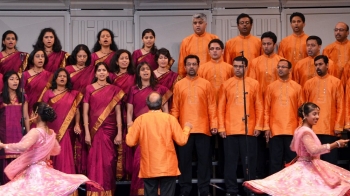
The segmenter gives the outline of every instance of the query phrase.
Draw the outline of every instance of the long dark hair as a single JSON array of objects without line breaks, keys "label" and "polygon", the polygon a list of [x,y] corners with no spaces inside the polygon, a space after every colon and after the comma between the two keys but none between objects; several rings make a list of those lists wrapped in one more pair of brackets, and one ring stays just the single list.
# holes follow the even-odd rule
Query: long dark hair
[{"label": "long dark hair", "polygon": [[[108,66],[105,62],[100,62],[96,64],[94,70],[95,75],[97,71],[100,66],[104,66],[108,72],[108,73],[110,72]],[[112,84],[112,82],[110,78],[109,77],[108,75],[106,79],[107,83]],[[96,76],[95,76],[92,82],[93,83],[97,82],[98,80]]]},{"label": "long dark hair", "polygon": [[149,67],[150,71],[150,85],[153,90],[155,90],[155,88],[157,84],[157,80],[150,66],[147,62],[143,62],[139,63],[136,69],[135,79],[135,83],[141,90],[142,86],[142,80],[140,74],[141,67],[144,65],[147,65]]},{"label": "long dark hair", "polygon": [[46,103],[42,102],[36,102],[33,106],[33,111],[38,114],[43,122],[53,122],[57,117],[55,110],[50,106]]},{"label": "long dark hair", "polygon": [[[142,40],[143,38],[146,34],[147,33],[151,33],[154,37],[155,39],[156,35],[155,37],[155,32],[151,29],[145,29],[142,33]],[[155,43],[154,43],[150,51],[151,54],[155,54],[157,51],[157,47],[155,45]],[[144,48],[145,45],[143,44],[142,48]]]},{"label": "long dark hair", "polygon": [[62,50],[62,46],[60,41],[54,29],[52,28],[45,28],[43,29],[42,29],[38,37],[37,41],[33,47],[35,48],[39,48],[43,50],[45,49],[45,47],[43,41],[44,36],[47,32],[51,32],[53,34],[54,38],[54,43],[52,49],[55,52],[60,52]]},{"label": "long dark hair", "polygon": [[38,48],[34,48],[34,49],[30,54],[28,58],[28,63],[29,67],[33,67],[34,65],[34,60],[33,62],[35,54],[39,51],[42,51],[44,54],[45,59],[44,62],[44,67],[48,62],[48,58],[46,52],[45,53],[44,49]]},{"label": "long dark hair", "polygon": [[[15,36],[16,41],[18,41],[18,37],[16,33],[15,32],[11,30],[8,30],[4,32],[2,36],[2,42],[5,41],[7,35],[12,34]],[[6,45],[2,43],[1,42],[2,50],[3,51],[5,51],[6,47]],[[15,49],[17,50],[17,48],[15,45]]]},{"label": "long dark hair", "polygon": [[70,91],[72,90],[72,85],[70,75],[67,70],[63,68],[60,68],[56,70],[53,77],[51,83],[51,87],[49,88],[53,90],[56,89],[57,89],[57,83],[56,81],[60,72],[62,71],[66,73],[67,77],[67,82],[65,86],[69,92]]},{"label": "long dark hair", "polygon": [[103,31],[105,31],[109,32],[109,35],[110,33],[112,44],[111,42],[110,49],[113,51],[117,51],[118,49],[118,48],[114,40],[114,34],[110,29],[104,28],[98,32],[97,37],[97,41],[96,41],[92,50],[92,52],[96,52],[100,50],[101,48],[101,46],[99,42],[100,38],[101,35]]},{"label": "long dark hair", "polygon": [[312,102],[307,102],[303,104],[298,108],[298,117],[302,118],[304,120],[308,114],[314,110],[315,109],[320,109],[319,106]]},{"label": "long dark hair", "polygon": [[11,71],[6,72],[3,77],[3,84],[4,84],[2,93],[1,95],[4,103],[9,104],[11,103],[11,100],[9,90],[9,86],[8,82],[9,78],[13,75],[15,75],[17,76],[19,80],[19,84],[16,90],[15,90],[17,98],[19,103],[22,103],[22,98],[21,100],[22,95],[20,87],[21,85],[21,81],[19,76],[18,73],[13,70],[9,70]]},{"label": "long dark hair", "polygon": [[69,57],[67,59],[68,64],[71,65],[76,65],[77,63],[77,55],[79,51],[84,50],[82,51],[86,52],[87,56],[87,61],[85,62],[85,66],[89,66],[91,63],[91,53],[89,49],[86,45],[82,44],[80,44],[76,46]]},{"label": "long dark hair", "polygon": [[127,73],[131,75],[134,75],[135,73],[134,67],[131,54],[128,50],[122,49],[121,49],[117,51],[116,52],[110,61],[110,66],[111,72],[115,73],[119,73],[120,71],[120,69],[119,64],[117,64],[120,57],[123,53],[125,53],[127,54],[129,59],[129,63],[127,69]]}]

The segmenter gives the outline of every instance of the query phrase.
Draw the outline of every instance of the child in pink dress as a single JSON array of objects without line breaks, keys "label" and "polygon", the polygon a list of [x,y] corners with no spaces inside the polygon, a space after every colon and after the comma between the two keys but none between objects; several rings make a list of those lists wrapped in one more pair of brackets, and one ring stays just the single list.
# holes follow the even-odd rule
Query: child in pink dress
[{"label": "child in pink dress", "polygon": [[21,155],[7,166],[4,171],[11,181],[0,187],[0,195],[15,196],[29,196],[33,195],[38,196],[40,195],[45,196],[49,195],[62,196],[70,195],[72,193],[83,183],[88,183],[93,185],[98,188],[101,188],[97,183],[90,181],[85,175],[66,174],[52,168],[49,162],[50,156],[58,155],[61,149],[56,138],[55,132],[47,127],[46,122],[52,122],[56,117],[55,111],[45,103],[39,102],[34,104],[33,111],[35,111],[32,115],[37,127],[32,129],[23,137],[21,141],[17,143],[7,144],[0,143],[0,149],[4,148],[6,152],[13,152],[22,153]]},{"label": "child in pink dress", "polygon": [[270,176],[264,179],[248,181],[243,185],[257,193],[266,193],[270,195],[279,195],[288,196],[290,195],[327,196],[349,195],[350,183],[350,172],[333,164],[320,160],[320,155],[326,153],[335,148],[341,148],[347,146],[348,140],[343,140],[341,139],[329,144],[321,144],[315,133],[311,130],[312,126],[316,124],[319,118],[320,109],[315,103],[307,102],[302,105],[298,110],[298,116],[303,119],[303,125],[296,129],[291,144],[291,150],[296,152],[297,154],[296,162],[281,171]]}]

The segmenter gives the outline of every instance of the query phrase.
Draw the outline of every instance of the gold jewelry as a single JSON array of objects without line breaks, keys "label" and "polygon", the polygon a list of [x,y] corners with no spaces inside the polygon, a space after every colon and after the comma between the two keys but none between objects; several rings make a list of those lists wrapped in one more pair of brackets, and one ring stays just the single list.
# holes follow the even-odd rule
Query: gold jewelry
[{"label": "gold jewelry", "polygon": [[107,83],[102,85],[100,83],[96,82],[99,86],[103,87],[107,85]]},{"label": "gold jewelry", "polygon": [[101,50],[99,51],[103,54],[109,54],[112,52],[110,50],[106,53],[107,52],[103,52]]},{"label": "gold jewelry", "polygon": [[32,69],[34,73],[38,74],[42,72],[44,70],[38,71],[34,71],[36,70]]},{"label": "gold jewelry", "polygon": [[67,88],[66,88],[62,90],[60,90],[56,88],[55,90],[61,92],[63,92],[67,90]]},{"label": "gold jewelry", "polygon": [[158,68],[159,69],[158,67],[156,70],[159,74],[164,74],[168,72],[170,71],[168,70],[164,72],[159,72]]}]

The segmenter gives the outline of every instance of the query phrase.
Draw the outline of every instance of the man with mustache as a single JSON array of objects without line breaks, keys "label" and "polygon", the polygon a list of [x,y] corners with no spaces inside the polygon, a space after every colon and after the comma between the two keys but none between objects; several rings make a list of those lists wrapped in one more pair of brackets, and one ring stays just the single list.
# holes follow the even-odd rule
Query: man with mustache
[{"label": "man with mustache", "polygon": [[175,84],[173,92],[173,105],[170,113],[178,120],[183,129],[187,121],[193,125],[187,144],[183,146],[179,146],[178,151],[179,167],[181,174],[179,177],[180,195],[188,196],[191,192],[192,186],[192,152],[194,147],[196,149],[198,160],[198,170],[197,174],[198,178],[198,188],[201,196],[208,196],[209,194],[210,173],[211,161],[211,149],[210,141],[211,135],[217,134],[217,112],[215,96],[215,90],[209,81],[197,76],[200,61],[198,56],[194,55],[189,55],[185,57],[183,64],[187,73],[187,76]]},{"label": "man with mustache", "polygon": [[298,117],[296,112],[299,106],[303,104],[302,93],[302,89],[300,85],[291,79],[291,71],[292,65],[288,60],[282,59],[277,63],[277,69],[278,79],[267,86],[264,101],[264,126],[266,142],[269,142],[269,151],[270,155],[269,164],[269,175],[276,173],[284,168],[284,163],[288,163],[294,159],[297,154],[290,150],[290,144],[293,138],[294,131],[299,125]]},{"label": "man with mustache", "polygon": [[[343,131],[344,123],[344,110],[345,105],[344,100],[344,91],[343,86],[340,80],[332,75],[328,74],[328,57],[324,55],[320,55],[315,57],[314,62],[316,69],[316,76],[306,81],[303,88],[304,102],[312,102],[318,105],[321,111],[318,123],[312,127],[313,129],[322,143],[331,143],[337,140],[336,135]],[[338,155],[338,151],[334,150],[329,153],[321,155],[321,159],[329,162],[333,164],[337,164]]]},{"label": "man with mustache", "polygon": [[[337,23],[334,29],[334,36],[335,34],[336,41],[329,45],[323,50],[323,54],[327,56],[332,60],[333,60],[336,66],[338,71],[337,78],[342,79],[343,73],[343,71],[349,71],[346,69],[349,69],[350,65],[350,42],[347,37],[348,37],[349,33],[349,27],[346,23],[342,22],[338,22],[340,23]],[[350,76],[350,74],[345,74],[345,75],[343,79],[343,85],[345,85],[345,83]]]},{"label": "man with mustache", "polygon": [[[321,38],[317,36],[312,35],[307,38],[306,43],[306,48],[308,56],[308,57],[305,58],[299,61],[298,62],[293,70],[293,80],[295,81],[302,86],[304,85],[306,81],[312,78],[317,75],[315,66],[314,65],[314,58],[320,54],[320,53],[322,42]],[[328,68],[328,73],[336,77],[337,77],[337,71],[335,66],[332,60],[329,59]]]},{"label": "man with mustache", "polygon": [[[253,59],[261,55],[261,42],[259,38],[252,35],[251,36],[251,31],[253,23],[253,19],[247,14],[243,13],[238,16],[236,21],[239,32],[239,35],[231,39],[226,42],[226,46],[224,54],[224,58],[225,62],[233,65],[233,59],[238,56],[241,56],[241,51],[244,51],[244,58],[245,56],[250,63],[252,59]],[[248,71],[249,73],[250,66],[248,67]]]},{"label": "man with mustache", "polygon": [[191,54],[196,55],[199,57],[200,61],[202,64],[207,62],[211,59],[210,58],[208,51],[208,43],[213,39],[218,39],[218,36],[210,33],[206,32],[207,22],[207,18],[205,14],[203,13],[198,13],[193,15],[192,19],[192,23],[194,32],[195,33],[191,35],[183,39],[183,40],[180,47],[180,51],[178,63],[178,74],[183,77],[187,76],[186,75],[185,65],[183,64],[185,57]]},{"label": "man with mustache", "polygon": [[[262,95],[260,91],[259,82],[251,78],[244,75],[247,70],[248,61],[245,57],[239,56],[234,58],[233,62],[234,72],[234,77],[230,78],[222,84],[219,91],[218,104],[219,135],[223,138],[225,159],[224,170],[224,174],[226,189],[227,191],[226,196],[237,195],[238,191],[237,176],[236,172],[239,158],[242,160],[244,175],[245,180],[251,180],[256,178],[257,150],[257,137],[260,133],[263,127],[263,104]],[[244,115],[243,76],[245,80],[245,91],[249,94],[246,94],[247,113],[248,117],[247,121],[248,129],[247,138],[245,135],[245,122],[241,120]],[[245,161],[248,156],[248,168]],[[249,175],[245,172],[248,171]]]},{"label": "man with mustache", "polygon": [[306,46],[306,40],[308,36],[308,35],[304,33],[303,29],[305,26],[305,17],[302,13],[296,12],[294,12],[290,17],[290,24],[293,31],[293,34],[290,35],[284,38],[280,43],[278,51],[278,54],[283,57],[290,61],[292,64],[292,69],[293,71],[293,66],[295,66],[298,61],[306,57],[307,57]]}]

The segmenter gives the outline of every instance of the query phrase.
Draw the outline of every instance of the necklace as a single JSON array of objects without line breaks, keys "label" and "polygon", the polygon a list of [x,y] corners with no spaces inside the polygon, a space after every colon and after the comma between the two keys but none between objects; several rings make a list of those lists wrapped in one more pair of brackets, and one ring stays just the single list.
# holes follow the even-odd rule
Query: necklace
[{"label": "necklace", "polygon": [[15,102],[15,101],[17,97],[18,96],[14,95],[13,98],[10,99],[11,102]]},{"label": "necklace", "polygon": [[103,54],[109,54],[110,53],[110,49],[108,52],[102,52],[102,50],[99,51]]},{"label": "necklace", "polygon": [[52,53],[52,50],[49,51],[45,50],[45,53],[49,54]]},{"label": "necklace", "polygon": [[102,84],[102,86],[100,83],[96,82],[99,86],[103,87],[107,85],[107,82],[106,84]]},{"label": "necklace", "polygon": [[170,70],[168,70],[164,72],[160,72],[159,69],[159,68],[155,70],[160,74],[164,74],[168,72]]},{"label": "necklace", "polygon": [[38,74],[42,72],[44,70],[38,71],[34,71],[36,70],[32,69],[34,73]]},{"label": "necklace", "polygon": [[63,90],[60,90],[57,88],[54,90],[61,92],[63,92],[67,90],[65,87]]},{"label": "necklace", "polygon": [[85,68],[85,66],[82,66],[81,68],[77,65],[75,65],[77,69],[77,71],[81,70]]},{"label": "necklace", "polygon": [[12,52],[7,52],[6,50],[4,51],[7,56],[11,54],[12,54],[17,51],[16,49]]}]

